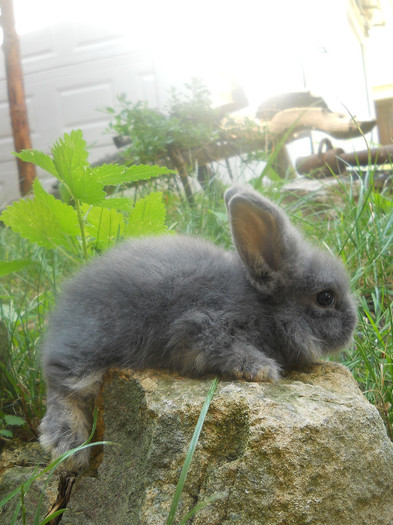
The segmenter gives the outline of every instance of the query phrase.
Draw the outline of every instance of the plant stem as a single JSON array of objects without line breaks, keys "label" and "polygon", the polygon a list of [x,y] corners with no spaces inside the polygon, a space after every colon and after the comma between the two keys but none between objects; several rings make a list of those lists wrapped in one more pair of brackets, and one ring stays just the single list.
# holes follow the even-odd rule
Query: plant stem
[{"label": "plant stem", "polygon": [[79,224],[81,232],[82,243],[83,251],[83,255],[86,260],[88,259],[88,255],[87,248],[86,239],[85,235],[84,222],[81,211],[79,201],[78,199],[75,199],[75,206],[77,214]]}]

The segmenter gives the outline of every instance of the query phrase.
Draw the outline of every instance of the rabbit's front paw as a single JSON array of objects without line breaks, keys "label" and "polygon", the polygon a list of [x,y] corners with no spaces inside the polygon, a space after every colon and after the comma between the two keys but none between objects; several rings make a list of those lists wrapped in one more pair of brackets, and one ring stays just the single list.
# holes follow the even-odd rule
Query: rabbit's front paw
[{"label": "rabbit's front paw", "polygon": [[234,376],[239,379],[244,379],[248,381],[263,382],[276,382],[280,377],[280,367],[276,364],[270,366],[265,365],[259,368],[256,366],[249,366],[245,369],[239,370],[234,370]]},{"label": "rabbit's front paw", "polygon": [[236,378],[259,382],[260,381],[276,382],[280,377],[281,366],[277,362],[255,349],[254,351],[250,352],[250,347],[246,347],[248,351],[243,354],[242,359],[234,363],[232,373]]}]

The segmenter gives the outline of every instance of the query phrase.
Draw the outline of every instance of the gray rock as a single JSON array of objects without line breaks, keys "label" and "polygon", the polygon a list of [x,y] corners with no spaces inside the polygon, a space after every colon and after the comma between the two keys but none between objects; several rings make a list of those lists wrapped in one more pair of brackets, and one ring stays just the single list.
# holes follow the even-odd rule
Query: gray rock
[{"label": "gray rock", "polygon": [[[196,504],[219,492],[226,493],[224,497],[200,511],[192,521],[193,525],[219,525],[238,523],[250,525],[347,525],[393,525],[393,448],[377,410],[363,397],[350,373],[342,366],[325,362],[314,367],[310,373],[296,373],[276,384],[220,381],[208,413],[185,486],[176,522]],[[100,402],[104,408],[99,426],[102,438],[115,444],[105,446],[101,462],[95,473],[81,477],[75,487],[61,524],[108,525],[163,525],[166,520],[188,446],[211,380],[194,380],[159,371],[114,371],[106,377]]]}]

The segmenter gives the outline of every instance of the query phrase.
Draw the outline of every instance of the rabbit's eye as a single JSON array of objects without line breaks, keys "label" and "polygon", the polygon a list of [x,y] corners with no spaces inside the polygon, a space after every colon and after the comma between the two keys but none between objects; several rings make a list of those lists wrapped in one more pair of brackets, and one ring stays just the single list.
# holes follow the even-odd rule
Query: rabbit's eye
[{"label": "rabbit's eye", "polygon": [[336,298],[334,293],[328,290],[324,290],[324,291],[318,293],[316,297],[317,302],[319,306],[326,308],[328,308],[334,306]]}]

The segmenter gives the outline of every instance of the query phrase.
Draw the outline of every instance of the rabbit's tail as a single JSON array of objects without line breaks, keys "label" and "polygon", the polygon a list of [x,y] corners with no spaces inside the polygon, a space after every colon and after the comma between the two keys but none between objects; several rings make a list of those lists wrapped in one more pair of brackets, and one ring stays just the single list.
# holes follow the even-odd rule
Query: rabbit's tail
[{"label": "rabbit's tail", "polygon": [[[47,396],[47,411],[40,425],[40,442],[43,447],[52,452],[53,460],[67,452],[82,445],[88,438],[91,431],[92,421],[92,411],[95,398],[99,388],[103,373],[96,373],[82,378],[67,378],[61,387],[57,384],[51,387],[50,380]],[[71,456],[68,462],[74,470],[86,467],[89,462],[89,448],[84,448]]]}]

